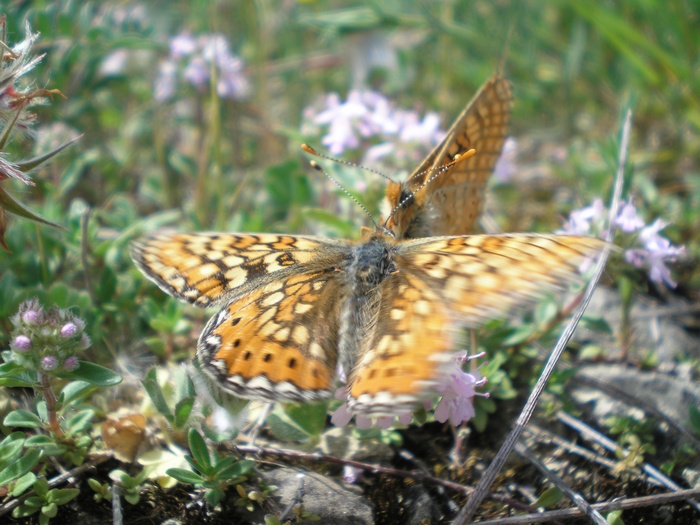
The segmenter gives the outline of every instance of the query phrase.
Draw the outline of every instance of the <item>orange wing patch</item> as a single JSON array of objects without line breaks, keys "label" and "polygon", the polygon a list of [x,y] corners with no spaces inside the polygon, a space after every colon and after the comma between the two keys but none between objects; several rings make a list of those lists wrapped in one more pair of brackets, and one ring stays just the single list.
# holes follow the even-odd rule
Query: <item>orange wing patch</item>
[{"label": "orange wing patch", "polygon": [[436,293],[416,276],[399,273],[389,278],[383,292],[376,326],[363,343],[358,362],[349,379],[348,405],[352,411],[368,416],[394,415],[398,412],[415,409],[417,404],[434,395],[433,389],[443,376],[445,365],[451,361],[455,346],[452,316]]},{"label": "orange wing patch", "polygon": [[327,398],[332,394],[337,358],[339,308],[342,303],[343,291],[337,272],[330,270],[322,273],[298,274],[260,286],[245,296],[233,302],[212,318],[203,332],[198,343],[197,356],[204,370],[211,375],[224,390],[243,398],[292,401],[308,401]]}]

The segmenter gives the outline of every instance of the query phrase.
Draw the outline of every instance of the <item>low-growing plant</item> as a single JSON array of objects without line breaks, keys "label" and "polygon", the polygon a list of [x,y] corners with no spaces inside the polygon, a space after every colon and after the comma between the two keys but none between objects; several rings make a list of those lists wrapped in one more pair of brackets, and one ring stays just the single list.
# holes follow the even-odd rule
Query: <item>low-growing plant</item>
[{"label": "low-growing plant", "polygon": [[202,436],[196,429],[190,428],[188,435],[189,448],[192,455],[186,458],[193,470],[189,470],[177,468],[168,469],[167,473],[180,482],[190,484],[199,489],[204,490],[205,499],[210,505],[214,506],[218,504],[224,496],[227,489],[247,481],[252,470],[255,466],[255,462],[251,460],[243,460],[230,456],[222,458],[217,451],[213,450],[210,453]]}]

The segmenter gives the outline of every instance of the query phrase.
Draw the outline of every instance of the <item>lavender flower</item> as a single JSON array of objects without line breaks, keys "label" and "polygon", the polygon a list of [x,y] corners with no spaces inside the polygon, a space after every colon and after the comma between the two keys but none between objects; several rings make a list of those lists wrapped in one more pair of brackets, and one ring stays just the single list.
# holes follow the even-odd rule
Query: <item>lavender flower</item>
[{"label": "lavender flower", "polygon": [[55,307],[45,310],[35,298],[20,305],[18,313],[10,319],[13,325],[11,351],[12,360],[28,370],[37,371],[54,371],[62,364],[62,368],[69,371],[75,369],[79,364],[77,354],[83,351],[90,346],[90,339],[84,332],[85,322],[69,311]]},{"label": "lavender flower", "polygon": [[39,313],[34,310],[29,310],[20,315],[22,322],[28,325],[36,325],[39,321]]},{"label": "lavender flower", "polygon": [[157,77],[154,84],[154,97],[161,102],[171,99],[176,93],[178,80],[183,80],[194,87],[200,92],[205,92],[212,81],[212,71],[215,72],[217,94],[223,99],[244,100],[250,94],[250,84],[245,72],[245,61],[231,52],[226,38],[220,34],[208,34],[195,38],[187,34],[182,34],[171,38],[169,45],[169,56],[159,65]]},{"label": "lavender flower", "polygon": [[79,361],[77,357],[76,356],[72,356],[68,358],[63,362],[63,369],[69,372],[76,370],[79,366]]},{"label": "lavender flower", "polygon": [[18,335],[13,339],[12,346],[13,350],[24,353],[28,351],[32,347],[31,339],[24,335]]},{"label": "lavender flower", "polygon": [[50,371],[56,369],[58,365],[58,361],[54,355],[50,355],[42,358],[41,361],[41,368],[46,371]]},{"label": "lavender flower", "polygon": [[70,322],[68,323],[67,323],[62,327],[60,331],[60,335],[65,338],[69,338],[74,336],[78,330],[77,326],[74,323]]},{"label": "lavender flower", "polygon": [[631,201],[624,204],[621,209],[618,216],[615,221],[615,224],[624,232],[633,232],[644,226],[645,224],[642,218],[637,215],[637,211]]},{"label": "lavender flower", "polygon": [[[636,268],[646,270],[648,276],[651,281],[671,287],[675,287],[677,283],[671,278],[670,271],[666,264],[674,261],[685,254],[685,247],[673,245],[669,240],[658,233],[670,224],[660,219],[656,219],[652,224],[646,226],[630,198],[629,202],[624,203],[614,221],[624,236],[619,243],[626,247],[624,254],[624,260]],[[602,235],[607,212],[600,199],[596,199],[591,206],[572,212],[561,233],[581,235]]]},{"label": "lavender flower", "polygon": [[478,374],[470,374],[462,370],[462,363],[474,359],[483,357],[484,353],[468,356],[465,351],[455,357],[454,364],[448,375],[449,380],[440,385],[438,391],[443,395],[434,412],[435,418],[438,422],[446,422],[449,418],[451,425],[456,426],[471,419],[475,414],[473,404],[473,399],[477,394],[475,389],[485,384],[487,379],[478,377]]},{"label": "lavender flower", "polygon": [[494,168],[494,178],[500,182],[508,182],[515,176],[517,169],[518,144],[516,139],[509,137],[504,141],[501,153]]},{"label": "lavender flower", "polygon": [[339,95],[332,93],[321,99],[319,103],[304,110],[302,132],[307,135],[322,135],[321,141],[333,155],[340,155],[349,150],[364,146],[366,153],[363,162],[371,165],[381,158],[391,157],[398,163],[408,160],[413,161],[425,154],[441,139],[444,133],[440,128],[440,119],[436,113],[429,113],[421,117],[418,113],[394,107],[386,97],[377,92],[369,90],[351,90],[345,101],[341,101]]}]

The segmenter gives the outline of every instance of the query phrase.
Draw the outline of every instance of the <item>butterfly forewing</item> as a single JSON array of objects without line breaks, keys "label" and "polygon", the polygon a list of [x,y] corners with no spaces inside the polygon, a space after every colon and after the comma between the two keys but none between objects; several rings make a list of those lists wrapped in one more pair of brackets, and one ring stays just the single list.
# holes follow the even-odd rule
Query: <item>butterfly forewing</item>
[{"label": "butterfly forewing", "polygon": [[[417,168],[405,183],[389,183],[386,197],[388,208],[393,210],[399,203],[406,201],[387,222],[387,226],[401,239],[445,235],[463,235],[473,231],[483,205],[484,188],[498,160],[509,128],[512,97],[510,81],[497,75],[485,83],[456,120],[442,141]],[[462,154],[472,148],[476,150],[476,155],[454,165],[443,172],[439,172],[440,167],[453,161],[457,154]]]},{"label": "butterfly forewing", "polygon": [[301,271],[312,271],[337,265],[349,251],[349,243],[326,238],[269,234],[202,233],[184,233],[160,232],[132,243],[131,256],[143,273],[169,295],[201,307],[207,307],[224,303],[239,295],[244,294],[267,282]]},{"label": "butterfly forewing", "polygon": [[405,272],[419,275],[426,284],[437,292],[441,299],[458,317],[459,321],[469,327],[474,327],[494,318],[502,317],[515,307],[522,306],[541,297],[545,294],[565,287],[580,278],[581,265],[605,248],[606,242],[594,238],[562,235],[510,234],[506,235],[478,235],[455,237],[429,238],[405,242],[399,246],[398,259]]},{"label": "butterfly forewing", "polygon": [[527,304],[580,278],[580,268],[584,262],[601,251],[607,243],[597,239],[573,236],[519,234],[497,236],[483,235],[428,238],[397,243],[396,259],[398,272],[382,282],[380,311],[359,353],[359,360],[350,378],[349,405],[356,412],[372,416],[384,416],[415,408],[435,391],[435,386],[447,383],[446,375],[452,369],[449,365],[458,347],[457,329],[463,326],[476,327],[491,319],[505,316],[515,307]]}]

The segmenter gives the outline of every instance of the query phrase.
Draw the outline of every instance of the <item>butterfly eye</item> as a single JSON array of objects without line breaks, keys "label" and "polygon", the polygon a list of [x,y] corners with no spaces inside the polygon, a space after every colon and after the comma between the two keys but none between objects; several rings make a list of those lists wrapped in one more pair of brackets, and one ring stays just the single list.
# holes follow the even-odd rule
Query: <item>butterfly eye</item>
[{"label": "butterfly eye", "polygon": [[411,203],[415,200],[415,194],[411,191],[406,188],[404,188],[401,193],[401,197],[399,203],[399,207],[402,207],[407,205]]}]

